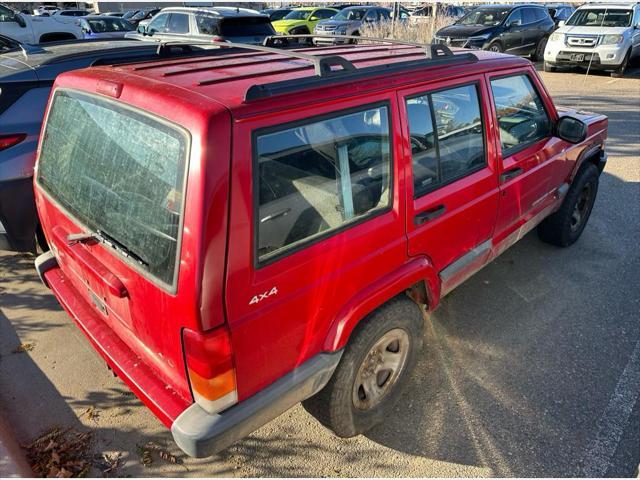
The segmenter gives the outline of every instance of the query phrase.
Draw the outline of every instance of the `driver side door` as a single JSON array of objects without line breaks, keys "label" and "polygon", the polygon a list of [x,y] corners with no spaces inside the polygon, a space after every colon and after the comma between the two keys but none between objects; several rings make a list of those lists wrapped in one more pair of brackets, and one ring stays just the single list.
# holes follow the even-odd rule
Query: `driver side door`
[{"label": "driver side door", "polygon": [[501,39],[503,46],[504,53],[517,54],[522,49],[523,41],[523,24],[522,9],[516,9],[510,13],[505,23],[505,30],[501,35]]},{"label": "driver side door", "polygon": [[488,96],[483,76],[472,75],[464,79],[440,83],[436,86],[413,87],[399,92],[399,102],[402,113],[404,151],[411,169],[407,176],[407,210],[406,227],[408,239],[408,252],[410,256],[428,256],[441,277],[443,293],[448,292],[485,262],[491,250],[491,241],[497,213],[499,193],[495,160],[495,145],[488,135],[490,129],[490,113],[484,100]]}]

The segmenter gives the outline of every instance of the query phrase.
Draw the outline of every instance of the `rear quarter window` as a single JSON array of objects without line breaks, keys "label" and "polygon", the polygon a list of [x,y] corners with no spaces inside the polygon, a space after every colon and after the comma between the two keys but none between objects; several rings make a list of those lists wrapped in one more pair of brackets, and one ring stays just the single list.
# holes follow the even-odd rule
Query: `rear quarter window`
[{"label": "rear quarter window", "polygon": [[188,142],[187,133],[160,120],[105,99],[77,92],[58,90],[55,94],[46,124],[40,155],[37,180],[39,185],[57,202],[86,227],[112,240],[111,244],[137,266],[165,285],[173,286],[176,279],[178,247],[180,236]]}]

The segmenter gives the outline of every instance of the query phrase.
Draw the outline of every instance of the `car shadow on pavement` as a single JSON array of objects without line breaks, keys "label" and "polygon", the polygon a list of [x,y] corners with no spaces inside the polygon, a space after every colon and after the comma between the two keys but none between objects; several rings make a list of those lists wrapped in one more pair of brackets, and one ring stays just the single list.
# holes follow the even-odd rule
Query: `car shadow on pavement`
[{"label": "car shadow on pavement", "polygon": [[[42,286],[34,267],[35,256],[30,254],[9,254],[1,251],[0,258],[0,308],[27,309],[31,311],[60,311],[61,307],[52,295],[43,295],[44,286]],[[43,323],[39,327],[43,329],[52,328],[51,324]],[[30,321],[30,328],[39,328],[37,323]]]},{"label": "car shadow on pavement", "polygon": [[[640,183],[625,182],[605,171],[592,216],[579,242],[564,250],[540,242],[534,231],[444,299],[439,309],[425,322],[425,350],[400,406],[378,427],[365,434],[369,439],[395,450],[440,461],[491,468],[494,476],[581,476],[586,452],[598,429],[597,423],[608,405],[621,374],[640,339],[640,325],[637,320],[637,287],[640,283],[640,256],[637,247],[640,236],[640,204],[628,205],[629,199],[640,199]],[[626,452],[608,466],[608,476],[632,476],[640,459]],[[625,431],[640,432],[637,415],[629,418]],[[627,202],[627,208],[621,211],[619,206]],[[637,434],[628,435],[637,443]]]}]

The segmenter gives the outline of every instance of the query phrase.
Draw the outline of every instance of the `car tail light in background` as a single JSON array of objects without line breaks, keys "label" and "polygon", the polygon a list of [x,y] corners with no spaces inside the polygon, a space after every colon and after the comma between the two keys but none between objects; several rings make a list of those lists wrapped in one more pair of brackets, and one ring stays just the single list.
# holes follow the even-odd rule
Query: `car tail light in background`
[{"label": "car tail light in background", "polygon": [[207,333],[201,333],[186,329],[183,332],[183,342],[188,375],[194,399],[199,406],[209,413],[217,413],[236,403],[237,399],[236,377],[233,359],[233,355],[229,333],[227,328],[224,326]]},{"label": "car tail light in background", "polygon": [[21,142],[26,138],[27,134],[11,134],[7,135],[0,135],[0,151],[4,150],[13,146]]},{"label": "car tail light in background", "polygon": [[222,37],[217,35],[213,35],[215,36],[212,36],[212,41],[215,42],[226,42],[225,38]]}]

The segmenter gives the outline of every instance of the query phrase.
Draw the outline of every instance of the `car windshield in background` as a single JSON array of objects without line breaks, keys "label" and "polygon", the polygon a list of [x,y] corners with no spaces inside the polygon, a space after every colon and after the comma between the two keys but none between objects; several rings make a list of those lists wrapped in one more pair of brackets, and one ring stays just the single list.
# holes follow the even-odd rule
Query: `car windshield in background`
[{"label": "car windshield in background", "polygon": [[51,196],[88,228],[102,236],[120,251],[167,285],[174,285],[187,152],[187,137],[176,128],[150,117],[97,97],[70,91],[58,91],[54,97],[45,129],[38,171],[38,182]]},{"label": "car windshield in background", "polygon": [[130,19],[138,12],[134,10],[133,10],[125,12],[122,16],[122,18],[126,19]]},{"label": "car windshield in background", "polygon": [[310,15],[312,11],[305,10],[301,10],[295,11],[296,10],[292,11],[284,17],[284,19],[289,20],[303,20],[307,19]]},{"label": "car windshield in background", "polygon": [[276,11],[271,13],[270,16],[271,17],[271,21],[275,21],[283,19],[284,17],[290,13],[290,10],[282,10],[280,11]]},{"label": "car windshield in background", "polygon": [[244,17],[234,18],[230,17],[222,20],[221,29],[221,35],[225,37],[259,36],[266,36],[275,35],[275,32],[268,17]]},{"label": "car windshield in background", "polygon": [[362,9],[349,9],[341,11],[332,18],[335,20],[347,20],[351,21],[356,20],[362,20],[367,13],[368,9],[364,8]]},{"label": "car windshield in background", "polygon": [[134,29],[133,25],[126,20],[118,18],[102,18],[98,19],[93,19],[87,20],[91,28],[91,31],[95,33],[116,32],[131,31],[135,30]]},{"label": "car windshield in background", "polygon": [[456,24],[467,25],[471,25],[494,26],[499,25],[506,17],[510,11],[510,9],[486,9],[480,8],[471,12],[459,20]]},{"label": "car windshield in background", "polygon": [[141,20],[145,18],[150,12],[151,11],[139,11],[139,12],[132,16],[131,19],[132,20]]},{"label": "car windshield in background", "polygon": [[632,10],[610,9],[583,9],[575,11],[565,24],[574,26],[619,27],[630,27],[633,12]]}]

